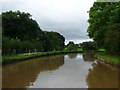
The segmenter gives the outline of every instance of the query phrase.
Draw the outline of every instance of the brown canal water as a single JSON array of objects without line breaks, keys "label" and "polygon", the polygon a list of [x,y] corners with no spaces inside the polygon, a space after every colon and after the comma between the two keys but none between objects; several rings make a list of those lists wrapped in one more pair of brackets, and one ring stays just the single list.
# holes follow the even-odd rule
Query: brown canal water
[{"label": "brown canal water", "polygon": [[25,61],[12,64],[6,65],[2,67],[2,87],[5,88],[118,88],[119,86],[118,82],[119,78],[119,75],[120,71],[116,68],[109,66],[95,60],[94,55],[89,53],[87,54],[83,54],[77,53],[75,54],[59,55],[43,57]]}]

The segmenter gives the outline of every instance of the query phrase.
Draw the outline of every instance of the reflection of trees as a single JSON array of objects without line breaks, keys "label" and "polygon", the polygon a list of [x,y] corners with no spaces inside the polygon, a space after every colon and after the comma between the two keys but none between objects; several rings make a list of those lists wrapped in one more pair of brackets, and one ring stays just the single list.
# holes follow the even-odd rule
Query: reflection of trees
[{"label": "reflection of trees", "polygon": [[49,71],[57,69],[62,65],[64,64],[64,56],[54,56],[50,57],[46,57],[40,58],[33,60],[23,62],[16,64],[8,65],[3,67],[3,73],[2,71],[3,77],[1,78],[3,78],[2,82],[3,84],[3,88],[24,88],[29,85],[32,83],[30,82],[34,82],[38,74],[42,71]]},{"label": "reflection of trees", "polygon": [[95,57],[93,53],[84,53],[82,54],[84,61],[86,61],[91,62],[95,60]]},{"label": "reflection of trees", "polygon": [[88,86],[90,88],[117,88],[118,86],[118,70],[114,70],[99,62],[95,65],[94,65],[92,70],[90,70],[86,80],[87,80]]},{"label": "reflection of trees", "polygon": [[[120,68],[119,66],[118,78],[118,84],[120,84]],[[120,85],[118,85],[119,90],[120,89]]]},{"label": "reflection of trees", "polygon": [[68,57],[72,59],[76,58],[78,54],[79,53],[70,53],[69,55],[68,53]]}]

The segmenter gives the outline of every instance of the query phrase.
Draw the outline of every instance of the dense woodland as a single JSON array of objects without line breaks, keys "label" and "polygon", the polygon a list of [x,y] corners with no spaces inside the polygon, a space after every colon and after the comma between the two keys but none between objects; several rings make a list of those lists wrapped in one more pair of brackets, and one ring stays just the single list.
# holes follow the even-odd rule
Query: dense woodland
[{"label": "dense woodland", "polygon": [[89,12],[89,17],[90,17],[88,21],[90,24],[88,28],[89,37],[93,39],[95,43],[95,47],[98,49],[99,48],[105,48],[107,52],[112,53],[118,53],[116,54],[120,53],[120,2],[94,2],[93,7],[92,6]]},{"label": "dense woodland", "polygon": [[10,11],[6,12],[3,12],[2,15],[2,31],[3,29],[2,36],[3,36],[2,48],[3,49],[2,52],[3,55],[7,55],[23,53],[34,52],[40,52],[49,51],[62,50],[64,48],[64,44],[65,38],[63,36],[56,32],[51,32],[43,31],[40,27],[36,21],[31,18],[32,16],[28,13],[18,11],[12,12],[14,11]]}]

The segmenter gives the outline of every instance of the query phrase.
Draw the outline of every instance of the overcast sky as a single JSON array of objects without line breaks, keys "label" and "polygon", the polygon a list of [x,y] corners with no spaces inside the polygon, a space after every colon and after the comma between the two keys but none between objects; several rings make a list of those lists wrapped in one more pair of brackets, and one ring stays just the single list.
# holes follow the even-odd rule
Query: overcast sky
[{"label": "overcast sky", "polygon": [[93,4],[94,0],[8,0],[2,0],[2,11],[7,11],[12,10],[14,11],[19,10],[23,12],[27,12],[31,14],[33,19],[35,19],[36,20],[43,31],[54,31],[58,32],[64,36],[66,40],[66,44],[70,41],[74,41],[75,43],[79,43],[84,41],[88,41],[90,40],[88,36],[87,35],[87,29],[88,25],[89,25],[87,21],[89,17],[88,13],[87,12]]}]

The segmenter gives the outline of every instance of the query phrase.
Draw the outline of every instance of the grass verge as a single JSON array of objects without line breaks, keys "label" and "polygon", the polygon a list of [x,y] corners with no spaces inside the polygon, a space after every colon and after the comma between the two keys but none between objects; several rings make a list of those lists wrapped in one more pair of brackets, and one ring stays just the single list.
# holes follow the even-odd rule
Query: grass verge
[{"label": "grass verge", "polygon": [[61,54],[72,53],[79,53],[83,51],[52,51],[50,52],[40,52],[29,54],[25,54],[10,56],[3,56],[2,59],[2,64],[5,65],[3,64],[7,64],[11,63],[25,60],[39,57],[44,56],[48,56]]},{"label": "grass verge", "polygon": [[110,55],[105,53],[107,52],[98,52],[95,56],[102,59],[107,61],[110,62],[117,64],[120,64],[120,56],[116,55]]}]

